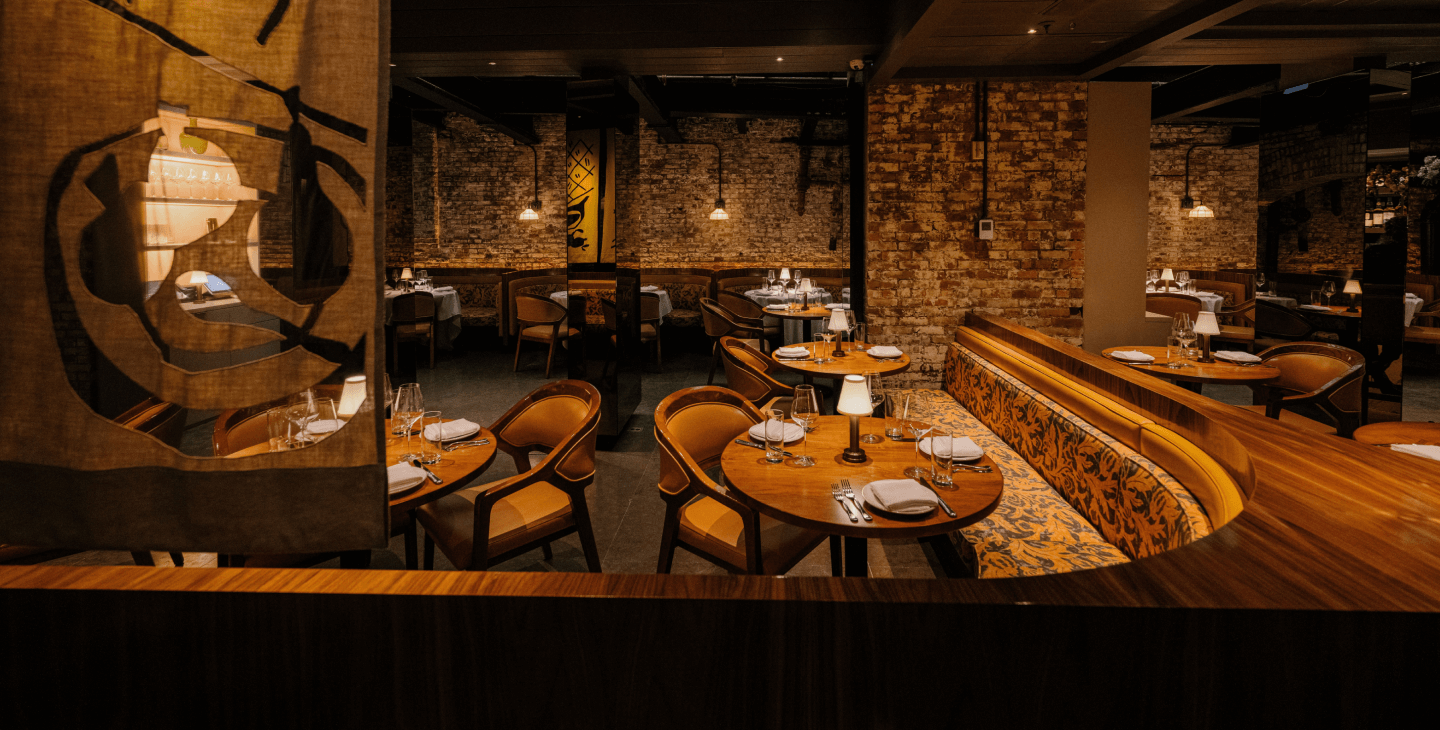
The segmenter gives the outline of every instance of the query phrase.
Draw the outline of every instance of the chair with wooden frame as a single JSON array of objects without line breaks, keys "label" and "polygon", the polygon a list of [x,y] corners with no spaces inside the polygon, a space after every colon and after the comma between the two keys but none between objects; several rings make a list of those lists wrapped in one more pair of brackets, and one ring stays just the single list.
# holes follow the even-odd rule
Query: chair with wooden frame
[{"label": "chair with wooden frame", "polygon": [[710,298],[702,298],[701,305],[706,334],[713,339],[712,356],[712,365],[706,385],[713,384],[714,375],[719,367],[721,357],[720,338],[728,336],[746,336],[757,348],[761,346],[764,336],[763,324],[750,320],[742,320]]},{"label": "chair with wooden frame", "polygon": [[780,342],[783,331],[783,325],[779,320],[772,317],[768,323],[765,319],[766,312],[763,307],[746,297],[742,295],[727,291],[717,292],[716,302],[732,314],[732,318],[741,323],[752,324],[759,322],[764,332],[766,342]]},{"label": "chair with wooden frame", "polygon": [[[166,402],[157,397],[151,396],[115,418],[115,422],[127,428],[148,434],[173,447],[178,448],[182,438],[186,422],[185,409],[178,405]],[[132,557],[136,565],[153,567],[155,563],[153,557],[149,551],[132,551]],[[184,561],[182,553],[172,551],[169,555],[175,567],[184,567]]]},{"label": "chair with wooden frame", "polygon": [[1255,339],[1254,312],[1256,305],[1255,300],[1251,299],[1240,304],[1233,308],[1218,315],[1220,334],[1211,337],[1212,342],[1225,342],[1234,343],[1240,346],[1248,352],[1254,347]]},{"label": "chair with wooden frame", "polygon": [[[775,376],[785,373],[785,369],[743,340],[727,336],[720,339],[720,350],[725,369],[727,387],[741,394],[763,413],[779,408],[789,418],[794,386],[778,381]],[[825,387],[815,386],[819,409],[824,412]]]},{"label": "chair with wooden frame", "polygon": [[569,287],[568,269],[561,267],[550,269],[511,271],[501,275],[501,283],[499,291],[500,329],[503,344],[507,346],[511,337],[516,335],[522,327],[517,319],[516,297],[524,293],[526,289],[542,289],[562,290]]},{"label": "chair with wooden frame", "polygon": [[1172,317],[1181,313],[1187,314],[1193,323],[1204,306],[1198,297],[1192,295],[1173,292],[1146,293],[1145,311],[1156,314]]},{"label": "chair with wooden frame", "polygon": [[760,288],[766,284],[766,276],[768,269],[762,268],[735,268],[715,270],[712,275],[712,283],[709,296],[714,299],[720,291],[730,291],[734,293],[749,289]]},{"label": "chair with wooden frame", "polygon": [[[1334,434],[1349,438],[1363,422],[1366,362],[1361,353],[1338,345],[1315,342],[1297,342],[1273,346],[1259,353],[1263,364],[1280,369],[1280,379],[1266,384],[1267,396],[1266,404],[1243,407],[1292,426],[1319,433]],[[1313,405],[1334,420],[1336,425],[1331,427],[1293,412],[1294,407]]]},{"label": "chair with wooden frame", "polygon": [[403,342],[427,342],[429,350],[429,367],[434,369],[436,340],[434,331],[435,327],[435,303],[433,295],[428,292],[412,292],[394,297],[392,304],[392,316],[387,339],[390,358],[391,372],[399,372],[398,359],[399,345]]},{"label": "chair with wooden frame", "polygon": [[1315,330],[1314,326],[1309,320],[1285,306],[1257,298],[1251,314],[1255,323],[1255,346],[1264,348],[1295,341],[1302,341],[1310,337]]},{"label": "chair with wooden frame", "polygon": [[[759,513],[714,482],[704,471],[718,465],[725,446],[764,417],[741,393],[720,387],[702,386],[683,389],[665,398],[654,411],[655,428],[661,459],[659,489],[667,507],[656,572],[670,573],[676,547],[680,547],[734,573],[779,575],[789,570],[828,538],[825,534],[784,523]],[[832,574],[841,575],[839,537],[830,536]]]},{"label": "chair with wooden frame", "polygon": [[[489,427],[497,441],[497,448],[513,457],[518,475],[451,494],[418,508],[417,517],[425,532],[423,568],[432,570],[436,544],[458,570],[481,570],[539,547],[545,559],[552,558],[551,542],[577,532],[590,572],[601,571],[584,489],[594,482],[596,441],[600,412],[600,392],[584,381],[564,380],[542,385],[517,403]],[[530,452],[537,449],[547,452],[540,462],[531,466]]]},{"label": "chair with wooden frame", "polygon": [[660,310],[661,299],[658,293],[641,291],[639,300],[640,308],[640,325],[639,332],[641,344],[653,344],[654,348],[656,368],[663,373],[662,348],[660,334],[661,317]]},{"label": "chair with wooden frame", "polygon": [[524,326],[518,331],[513,371],[518,371],[522,342],[530,341],[549,345],[546,359],[545,378],[550,377],[558,343],[580,334],[579,330],[568,325],[566,308],[549,298],[531,294],[520,294],[515,297],[516,319]]}]

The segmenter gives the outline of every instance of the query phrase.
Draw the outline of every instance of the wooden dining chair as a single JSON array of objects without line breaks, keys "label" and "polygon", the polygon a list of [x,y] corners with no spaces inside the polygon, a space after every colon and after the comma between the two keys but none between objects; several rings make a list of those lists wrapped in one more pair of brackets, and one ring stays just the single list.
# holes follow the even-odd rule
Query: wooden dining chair
[{"label": "wooden dining chair", "polygon": [[[742,395],[763,413],[777,408],[783,411],[788,419],[795,388],[776,378],[787,370],[743,340],[727,336],[720,339],[721,354],[726,376],[726,386]],[[818,405],[822,413],[824,408],[824,393],[821,386],[815,386]]]},{"label": "wooden dining chair", "polygon": [[730,312],[733,319],[739,322],[752,325],[758,322],[765,335],[764,339],[768,342],[780,342],[783,330],[783,323],[777,319],[772,317],[770,322],[765,322],[765,312],[764,308],[749,298],[737,293],[728,291],[722,291],[717,294],[716,301],[724,308]]},{"label": "wooden dining chair", "polygon": [[1264,348],[1309,338],[1315,331],[1314,325],[1307,319],[1288,307],[1261,299],[1256,299],[1253,313],[1256,335],[1255,346]]},{"label": "wooden dining chair", "polygon": [[435,364],[435,303],[433,295],[428,292],[413,292],[394,297],[392,304],[392,313],[388,341],[389,347],[391,372],[399,372],[398,359],[399,345],[403,342],[426,342],[429,348],[429,367],[433,369]]},{"label": "wooden dining chair", "polygon": [[660,311],[661,300],[659,293],[649,292],[641,292],[639,301],[640,307],[640,340],[642,344],[653,344],[656,366],[659,371],[663,373],[662,352],[660,333],[661,316]]},{"label": "wooden dining chair", "polygon": [[1203,307],[1201,299],[1193,295],[1171,292],[1146,293],[1146,300],[1145,311],[1170,317],[1183,313],[1187,314],[1192,322],[1196,320]]},{"label": "wooden dining chair", "polygon": [[546,361],[545,377],[550,378],[557,346],[560,342],[580,334],[579,330],[568,325],[566,308],[549,298],[531,294],[517,294],[515,298],[516,317],[520,324],[517,340],[513,371],[518,371],[521,349],[525,340],[549,345]]},{"label": "wooden dining chair", "polygon": [[747,338],[757,348],[761,347],[765,335],[762,323],[738,318],[712,298],[701,298],[702,313],[706,334],[712,338],[712,365],[706,385],[712,385],[715,373],[719,369],[721,356],[720,339],[727,336]]},{"label": "wooden dining chair", "polygon": [[[518,475],[454,493],[418,508],[417,517],[425,532],[423,568],[432,570],[436,545],[459,570],[483,570],[540,546],[546,559],[551,558],[551,542],[577,532],[590,572],[602,571],[584,491],[594,481],[596,440],[600,413],[600,392],[584,381],[563,380],[541,386],[523,398],[489,427],[497,440],[497,448],[513,457]],[[532,450],[545,451],[545,457],[532,467],[529,457]]]},{"label": "wooden dining chair", "polygon": [[[186,422],[185,409],[178,405],[166,402],[157,397],[151,396],[117,417],[115,422],[127,428],[151,435],[164,443],[178,449],[182,438]],[[154,558],[149,551],[132,551],[132,559],[137,566],[155,566]],[[184,567],[183,553],[171,552],[169,555],[175,567]]]},{"label": "wooden dining chair", "polygon": [[[654,411],[655,431],[661,458],[659,489],[667,506],[656,572],[669,574],[677,546],[733,573],[783,575],[828,537],[822,533],[788,524],[758,513],[707,476],[705,471],[719,465],[724,447],[764,417],[742,394],[726,388],[703,386],[683,389],[665,398]],[[832,571],[835,576],[842,572],[839,568],[840,538],[830,535]]]},{"label": "wooden dining chair", "polygon": [[[1273,346],[1259,353],[1264,365],[1277,368],[1282,372],[1280,378],[1267,384],[1267,402],[1263,405],[1245,406],[1247,410],[1263,413],[1267,417],[1314,432],[1334,434],[1349,438],[1361,424],[1363,412],[1366,362],[1360,352],[1337,345],[1315,342],[1298,342]],[[1294,409],[1312,405],[1336,422],[1334,428],[1295,413]]]},{"label": "wooden dining chair", "polygon": [[1255,299],[1250,299],[1220,314],[1218,326],[1222,333],[1211,337],[1212,343],[1231,343],[1239,346],[1248,352],[1253,349],[1256,336],[1254,324],[1254,312],[1256,305]]}]

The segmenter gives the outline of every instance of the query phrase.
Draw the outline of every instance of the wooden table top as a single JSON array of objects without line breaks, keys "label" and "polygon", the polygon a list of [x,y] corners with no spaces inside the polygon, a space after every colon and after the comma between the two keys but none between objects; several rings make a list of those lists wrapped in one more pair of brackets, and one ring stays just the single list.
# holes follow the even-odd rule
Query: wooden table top
[{"label": "wooden table top", "polygon": [[[721,457],[727,484],[758,511],[783,522],[827,533],[860,538],[918,538],[950,533],[987,517],[999,502],[1003,489],[1003,477],[998,469],[985,475],[961,470],[954,474],[955,489],[936,489],[958,517],[951,518],[938,508],[927,515],[907,519],[889,517],[867,507],[874,520],[852,523],[839,503],[831,495],[831,483],[847,477],[858,497],[861,487],[874,480],[904,478],[903,469],[916,463],[914,442],[885,441],[875,444],[861,444],[868,457],[862,465],[843,462],[839,456],[849,443],[849,418],[842,416],[821,416],[803,447],[798,441],[785,449],[797,455],[807,450],[817,464],[804,468],[790,466],[790,458],[779,464],[768,464],[762,451],[730,442]],[[880,433],[883,429],[883,419],[861,417],[861,433]],[[995,464],[988,455],[974,464]],[[929,464],[922,453],[922,463]]]},{"label": "wooden table top", "polygon": [[806,309],[794,310],[782,310],[764,309],[764,314],[782,319],[809,320],[829,318],[832,311],[820,305],[816,305]]},{"label": "wooden table top", "polygon": [[1440,445],[1440,423],[1432,422],[1416,422],[1394,421],[1373,423],[1358,428],[1354,433],[1354,440],[1361,443],[1374,445],[1411,444]]},{"label": "wooden table top", "polygon": [[1336,305],[1316,305],[1326,307],[1326,311],[1304,308],[1312,305],[1305,305],[1301,306],[1297,306],[1293,311],[1303,314],[1326,316],[1333,316],[1357,318],[1361,317],[1360,307],[1356,307],[1357,311],[1353,312],[1346,311],[1349,307]]},{"label": "wooden table top", "polygon": [[[1102,353],[1105,357],[1139,370],[1167,379],[1188,382],[1226,384],[1256,384],[1280,378],[1281,372],[1278,368],[1264,365],[1243,366],[1217,361],[1213,363],[1186,362],[1187,367],[1172,369],[1166,365],[1173,360],[1168,355],[1166,347],[1139,346],[1135,347],[1114,347],[1105,349]],[[1154,363],[1145,364],[1133,363],[1111,357],[1111,353],[1120,350],[1138,351],[1155,357]]]},{"label": "wooden table top", "polygon": [[[881,360],[860,352],[847,349],[844,357],[834,359],[824,363],[818,363],[813,360],[789,360],[777,357],[771,352],[771,359],[790,370],[814,376],[841,378],[850,374],[878,373],[882,375],[890,375],[906,371],[911,365],[910,355],[902,353],[898,360]],[[818,352],[824,352],[827,357],[833,357],[834,343],[816,342],[792,345],[798,347],[806,347],[811,353],[812,357]],[[843,343],[846,348],[852,347],[852,343]]]}]

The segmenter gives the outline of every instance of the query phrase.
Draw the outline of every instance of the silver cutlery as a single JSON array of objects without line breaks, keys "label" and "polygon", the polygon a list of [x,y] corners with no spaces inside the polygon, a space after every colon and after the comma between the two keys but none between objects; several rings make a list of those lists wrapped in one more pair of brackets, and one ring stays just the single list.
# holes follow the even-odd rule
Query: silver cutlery
[{"label": "silver cutlery", "polygon": [[963,469],[978,473],[992,473],[994,468],[989,465],[972,465],[955,462],[952,462],[951,467]]},{"label": "silver cutlery", "polygon": [[480,440],[464,441],[458,442],[446,445],[442,447],[443,451],[448,452],[467,446],[490,445],[488,439],[478,439]]},{"label": "silver cutlery", "polygon": [[866,509],[861,501],[857,499],[851,487],[849,478],[841,480],[842,489],[845,496],[853,502],[866,522],[873,522],[873,519]]},{"label": "silver cutlery", "polygon": [[947,515],[952,518],[957,518],[956,514],[934,488],[922,477],[918,477],[916,481],[931,491],[935,495],[936,499],[940,506]]},{"label": "silver cutlery", "polygon": [[[767,450],[765,445],[742,439],[736,439],[734,443],[741,445],[759,449],[762,450]],[[793,458],[794,454],[790,452],[782,450],[780,453],[784,456]]]},{"label": "silver cutlery", "polygon": [[852,523],[859,522],[859,518],[846,500],[838,483],[832,481],[832,495],[835,500],[840,503]]},{"label": "silver cutlery", "polygon": [[426,467],[417,457],[411,460],[412,465],[422,470],[426,475],[429,480],[435,484],[442,484],[443,480]]}]

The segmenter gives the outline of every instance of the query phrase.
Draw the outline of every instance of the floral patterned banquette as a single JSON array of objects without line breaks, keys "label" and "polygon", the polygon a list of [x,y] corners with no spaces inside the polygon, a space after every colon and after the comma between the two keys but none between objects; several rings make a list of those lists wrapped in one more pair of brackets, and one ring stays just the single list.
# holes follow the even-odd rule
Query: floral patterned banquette
[{"label": "floral patterned banquette", "polygon": [[1241,491],[1235,480],[1213,459],[1181,435],[1080,382],[1058,374],[994,338],[971,328],[962,328],[946,355],[943,390],[903,390],[892,393],[897,403],[909,393],[931,407],[931,419],[982,446],[1005,475],[1005,491],[999,506],[986,519],[962,530],[962,554],[971,554],[979,578],[994,578],[1057,573],[1113,565],[1151,556],[1203,538],[1232,518],[1242,507]]},{"label": "floral patterned banquette", "polygon": [[513,270],[509,268],[467,268],[445,269],[430,268],[429,273],[436,286],[454,286],[460,300],[462,327],[498,327],[500,316],[500,294],[502,275]]}]

